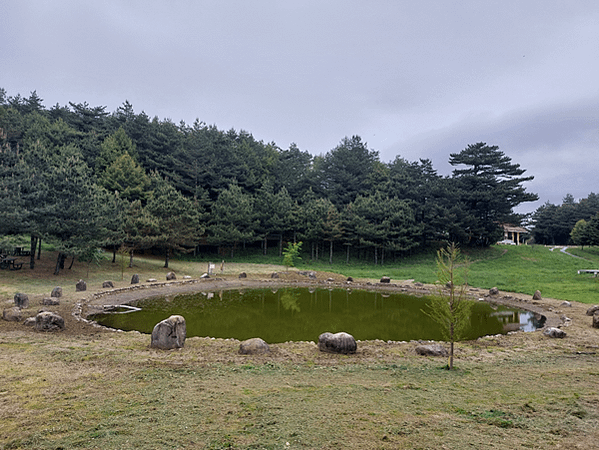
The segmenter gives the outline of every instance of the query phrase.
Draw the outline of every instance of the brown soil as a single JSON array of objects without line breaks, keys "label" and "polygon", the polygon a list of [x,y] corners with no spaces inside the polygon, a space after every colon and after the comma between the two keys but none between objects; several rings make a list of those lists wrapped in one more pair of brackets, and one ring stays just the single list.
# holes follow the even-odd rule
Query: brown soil
[{"label": "brown soil", "polygon": [[[319,272],[313,280],[295,270],[277,272],[279,279],[263,274],[249,274],[247,278],[241,279],[234,275],[217,275],[207,279],[198,278],[163,282],[142,280],[138,286],[120,282],[114,289],[100,289],[81,292],[66,291],[59,306],[39,306],[46,294],[30,295],[30,308],[23,311],[26,317],[33,316],[42,310],[54,311],[65,319],[65,330],[59,333],[65,337],[109,335],[116,331],[106,329],[85,319],[88,315],[102,311],[105,305],[129,304],[139,299],[157,296],[169,296],[187,292],[212,291],[231,289],[288,286],[304,287],[309,286],[348,287],[362,289],[425,295],[436,292],[436,286],[415,283],[411,280],[397,281],[388,284],[365,280],[347,281],[346,277],[338,274]],[[594,351],[599,348],[599,333],[590,332],[591,317],[585,315],[589,305],[571,302],[571,306],[566,306],[563,301],[555,299],[532,300],[532,296],[503,292],[491,297],[486,290],[470,288],[468,294],[473,298],[528,310],[547,317],[546,326],[562,327],[568,334],[567,342],[574,349],[590,349]],[[298,359],[312,358],[313,343],[286,343],[275,345],[269,359]],[[515,332],[505,335],[493,336],[494,341],[501,341],[502,346],[520,348],[526,341],[526,347],[541,345],[550,345],[548,339],[540,338],[541,330],[533,333]],[[361,342],[355,359],[370,359],[373,352],[382,357],[385,352],[390,352],[389,357],[399,349],[381,341]],[[0,321],[0,332],[37,333],[32,329],[18,322]],[[221,356],[217,351],[212,353],[217,360],[238,360],[238,356],[226,350]],[[212,341],[213,346],[221,341],[228,350],[231,340],[217,340]],[[419,343],[413,342],[403,344],[404,350]],[[11,306],[11,299],[4,303],[4,308]],[[293,353],[285,351],[286,347],[294,347]],[[303,354],[302,345],[307,353]]]}]

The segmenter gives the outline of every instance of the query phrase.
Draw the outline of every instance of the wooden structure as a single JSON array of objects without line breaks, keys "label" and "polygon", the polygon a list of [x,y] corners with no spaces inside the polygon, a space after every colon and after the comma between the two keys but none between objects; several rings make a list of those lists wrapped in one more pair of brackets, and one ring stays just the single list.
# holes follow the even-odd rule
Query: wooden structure
[{"label": "wooden structure", "polygon": [[507,241],[512,241],[516,245],[521,245],[521,235],[525,234],[529,234],[528,230],[522,227],[517,227],[506,224],[503,225],[504,235],[504,241],[509,240]]}]

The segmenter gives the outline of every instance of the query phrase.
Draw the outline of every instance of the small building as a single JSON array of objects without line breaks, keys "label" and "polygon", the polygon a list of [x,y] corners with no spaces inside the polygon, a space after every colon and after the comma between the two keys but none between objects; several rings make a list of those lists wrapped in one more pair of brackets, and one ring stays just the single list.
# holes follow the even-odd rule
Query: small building
[{"label": "small building", "polygon": [[529,231],[525,228],[517,226],[512,226],[508,224],[503,224],[504,236],[504,240],[500,243],[512,243],[516,245],[520,245],[523,243],[520,235],[528,235]]}]

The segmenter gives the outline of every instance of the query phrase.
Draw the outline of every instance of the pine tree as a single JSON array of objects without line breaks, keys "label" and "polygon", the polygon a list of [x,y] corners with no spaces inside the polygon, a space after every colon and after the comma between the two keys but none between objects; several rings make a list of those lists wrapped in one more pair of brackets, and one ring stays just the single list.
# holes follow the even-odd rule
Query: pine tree
[{"label": "pine tree", "polygon": [[197,206],[193,201],[185,197],[179,192],[166,180],[154,173],[152,177],[153,188],[151,196],[147,204],[147,211],[156,221],[156,228],[157,232],[154,243],[165,251],[165,268],[168,268],[170,253],[175,251],[185,253],[193,251],[198,242],[201,235],[205,230],[201,221],[202,215]]},{"label": "pine tree", "polygon": [[461,258],[459,249],[454,242],[446,247],[437,251],[437,257],[438,295],[431,300],[425,313],[440,325],[444,338],[450,342],[450,348],[448,369],[453,370],[454,352],[454,343],[463,338],[470,321],[472,302],[466,298],[467,278],[467,262]]},{"label": "pine tree", "polygon": [[500,240],[501,232],[500,223],[514,222],[513,208],[524,202],[537,201],[538,195],[526,192],[523,183],[533,180],[534,176],[522,177],[526,169],[521,169],[519,164],[513,164],[509,158],[495,146],[489,146],[481,142],[468,147],[459,153],[451,154],[449,162],[453,166],[464,167],[454,169],[452,177],[455,183],[454,189],[457,195],[456,203],[460,202],[464,204],[467,210],[476,220],[475,227],[469,231],[471,238],[470,244],[488,246]]}]

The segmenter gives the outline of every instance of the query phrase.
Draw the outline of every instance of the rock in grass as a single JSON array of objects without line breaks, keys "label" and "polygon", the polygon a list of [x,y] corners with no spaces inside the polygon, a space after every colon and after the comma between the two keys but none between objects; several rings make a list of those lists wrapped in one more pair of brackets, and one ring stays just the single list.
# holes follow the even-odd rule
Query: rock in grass
[{"label": "rock in grass", "polygon": [[29,299],[27,295],[23,293],[16,293],[14,296],[14,305],[19,308],[24,309],[28,308],[29,306]]},{"label": "rock in grass", "polygon": [[158,323],[154,328],[151,335],[151,347],[162,349],[172,349],[184,347],[186,336],[186,323],[184,318],[179,315],[173,315],[168,318]]},{"label": "rock in grass", "polygon": [[239,275],[239,277],[240,279],[247,278],[247,273],[245,272],[241,272]]},{"label": "rock in grass", "polygon": [[447,349],[443,346],[439,344],[429,344],[425,345],[420,345],[415,348],[415,352],[419,355],[426,356],[438,356],[447,357],[448,353]]},{"label": "rock in grass", "polygon": [[599,328],[599,311],[596,311],[593,316],[592,327],[595,328]]},{"label": "rock in grass", "polygon": [[176,274],[173,272],[169,272],[168,274],[167,272],[166,279],[167,281],[176,280]]},{"label": "rock in grass", "polygon": [[267,343],[263,339],[259,338],[251,338],[240,343],[239,353],[245,355],[253,355],[266,354],[270,353],[270,349]]},{"label": "rock in grass", "polygon": [[80,292],[88,290],[87,289],[87,285],[85,281],[81,279],[76,283],[76,292]]},{"label": "rock in grass", "polygon": [[16,307],[8,308],[3,310],[3,319],[7,321],[21,321],[23,316],[20,308],[15,306]]},{"label": "rock in grass", "polygon": [[43,298],[40,303],[45,306],[55,306],[60,304],[60,300],[50,297],[51,298],[45,297],[47,298]]},{"label": "rock in grass", "polygon": [[494,287],[489,290],[489,295],[494,296],[498,295],[499,293],[499,291],[497,287]]},{"label": "rock in grass", "polygon": [[104,281],[102,285],[103,288],[114,288],[114,283],[111,281]]},{"label": "rock in grass", "polygon": [[388,283],[386,284],[390,283],[391,280],[390,277],[386,276],[384,276],[380,279],[380,283]]},{"label": "rock in grass", "polygon": [[548,327],[550,328],[546,328],[543,332],[543,335],[553,338],[563,338],[567,336],[566,332],[558,328],[554,327]]},{"label": "rock in grass", "polygon": [[587,309],[586,314],[588,316],[593,316],[595,312],[599,311],[599,305],[595,305]]},{"label": "rock in grass", "polygon": [[139,274],[134,274],[133,276],[132,274],[131,283],[129,284],[139,284],[140,281]]},{"label": "rock in grass", "polygon": [[345,332],[341,332],[333,334],[329,332],[325,332],[319,336],[318,345],[319,350],[325,352],[346,354],[355,353],[357,349],[357,344],[353,336]]},{"label": "rock in grass", "polygon": [[65,327],[65,323],[63,318],[57,314],[52,312],[44,311],[37,314],[36,318],[35,329],[39,331],[62,331]]},{"label": "rock in grass", "polygon": [[54,288],[51,293],[51,297],[55,297],[58,298],[62,297],[63,292],[61,287],[59,286],[58,286]]},{"label": "rock in grass", "polygon": [[542,300],[541,290],[536,290],[533,296],[533,300]]}]

